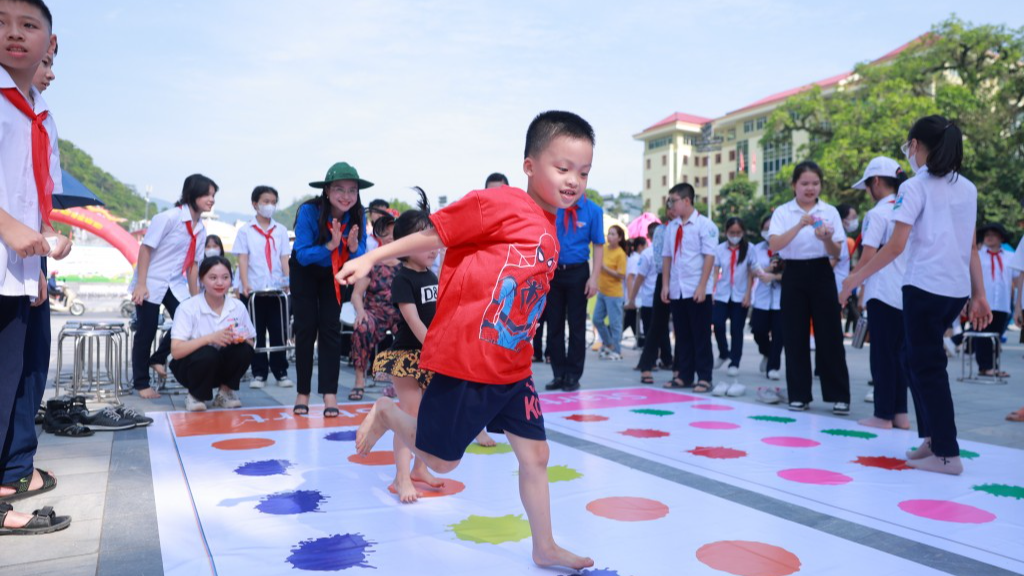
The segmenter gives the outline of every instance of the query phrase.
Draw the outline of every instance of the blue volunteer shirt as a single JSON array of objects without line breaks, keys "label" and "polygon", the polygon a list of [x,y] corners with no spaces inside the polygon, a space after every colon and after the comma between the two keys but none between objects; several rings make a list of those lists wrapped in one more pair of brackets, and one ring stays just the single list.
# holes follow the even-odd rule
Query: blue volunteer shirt
[{"label": "blue volunteer shirt", "polygon": [[[591,243],[602,246],[605,242],[603,226],[603,209],[595,203],[583,196],[577,204],[576,230],[566,230],[566,210],[558,209],[556,217],[556,225],[560,247],[558,261],[558,265],[569,265],[589,262]],[[572,220],[570,216],[569,225],[571,229]]]},{"label": "blue volunteer shirt", "polygon": [[[304,266],[315,265],[331,268],[331,252],[322,244],[317,244],[318,234],[319,208],[311,204],[307,204],[300,207],[295,228],[295,239],[293,247],[293,253],[300,264]],[[358,249],[354,252],[349,252],[349,259],[364,255],[366,247],[366,225],[365,216],[360,224],[360,237]],[[348,223],[350,218],[349,213],[345,213],[341,219],[341,223],[344,228],[343,239],[337,250],[347,250]]]}]

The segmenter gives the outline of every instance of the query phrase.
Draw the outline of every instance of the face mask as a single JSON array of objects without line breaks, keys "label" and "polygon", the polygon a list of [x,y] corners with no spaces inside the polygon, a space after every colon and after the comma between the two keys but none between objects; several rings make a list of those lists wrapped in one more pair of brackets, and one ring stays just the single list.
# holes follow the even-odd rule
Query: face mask
[{"label": "face mask", "polygon": [[221,252],[220,249],[216,248],[209,248],[205,250],[205,257],[210,258],[208,257],[221,256]]},{"label": "face mask", "polygon": [[844,221],[844,227],[847,233],[851,233],[855,232],[859,227],[859,219],[856,219],[848,221]]},{"label": "face mask", "polygon": [[727,236],[728,242],[732,245],[737,245],[742,239],[742,237],[731,236]]},{"label": "face mask", "polygon": [[910,151],[908,146],[905,155],[909,162],[910,167],[912,172],[917,173],[921,167],[917,163],[916,158],[916,154],[912,155]]},{"label": "face mask", "polygon": [[272,204],[261,204],[257,206],[257,211],[259,215],[265,218],[271,218],[276,210],[276,205]]},{"label": "face mask", "polygon": [[761,230],[761,235],[764,240],[769,240],[769,231],[767,230],[763,230],[762,232]]}]

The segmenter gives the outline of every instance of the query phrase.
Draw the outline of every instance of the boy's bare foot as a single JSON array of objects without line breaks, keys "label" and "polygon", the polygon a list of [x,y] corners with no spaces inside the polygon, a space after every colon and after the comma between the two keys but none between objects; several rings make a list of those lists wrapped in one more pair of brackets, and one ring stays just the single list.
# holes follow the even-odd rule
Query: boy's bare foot
[{"label": "boy's bare foot", "polygon": [[908,465],[916,469],[952,475],[960,475],[963,471],[963,466],[960,457],[942,457],[933,455],[921,459],[908,461]]},{"label": "boy's bare foot", "polygon": [[893,426],[898,429],[909,430],[910,428],[910,423],[908,415],[904,413],[900,414],[896,414],[893,421]]},{"label": "boy's bare foot", "polygon": [[412,503],[417,501],[421,495],[416,489],[411,478],[408,477],[404,478],[396,478],[390,487],[394,489],[402,503]]},{"label": "boy's bare foot", "polygon": [[869,427],[873,427],[883,429],[893,429],[893,421],[871,416],[871,417],[858,420],[858,424]]},{"label": "boy's bare foot", "polygon": [[445,485],[445,480],[436,477],[427,470],[422,471],[424,472],[415,471],[410,477],[412,481],[419,482],[426,484],[432,488],[437,489],[442,489]]},{"label": "boy's bare foot", "polygon": [[369,453],[377,442],[387,429],[382,417],[382,413],[394,408],[394,403],[388,398],[384,397],[378,399],[374,404],[357,431],[356,442],[357,453],[365,456]]},{"label": "boy's bare foot", "polygon": [[916,460],[925,458],[934,455],[931,449],[930,438],[926,438],[916,450],[907,450],[906,455],[908,460]]},{"label": "boy's bare foot", "polygon": [[595,563],[591,558],[578,556],[560,547],[556,544],[552,543],[552,547],[549,549],[542,550],[535,547],[533,553],[533,559],[536,564],[543,567],[556,566],[564,566],[576,570],[592,567]]},{"label": "boy's bare foot", "polygon": [[155,388],[151,387],[147,387],[139,390],[138,393],[140,398],[147,399],[157,399],[162,396],[157,392]]},{"label": "boy's bare foot", "polygon": [[478,435],[475,440],[478,445],[486,447],[493,447],[497,444],[495,440],[491,437],[489,435],[486,430],[482,430]]}]

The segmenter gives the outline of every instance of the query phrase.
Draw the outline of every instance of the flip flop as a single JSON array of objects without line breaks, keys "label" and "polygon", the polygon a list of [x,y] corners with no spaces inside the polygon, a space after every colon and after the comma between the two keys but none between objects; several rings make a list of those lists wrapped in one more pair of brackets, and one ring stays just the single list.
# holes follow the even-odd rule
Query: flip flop
[{"label": "flip flop", "polygon": [[653,376],[641,376],[640,382],[643,384],[648,384],[648,385],[656,383],[655,382]]},{"label": "flip flop", "polygon": [[348,396],[348,400],[353,401],[362,401],[364,394],[364,388],[353,388],[353,389]]},{"label": "flip flop", "polygon": [[712,388],[712,384],[704,381],[700,381],[694,385],[693,393],[705,393],[709,392]]},{"label": "flip flop", "polygon": [[296,404],[293,408],[293,414],[298,415],[306,415],[309,413],[309,409],[308,405],[302,404]]},{"label": "flip flop", "polygon": [[334,418],[340,416],[340,410],[336,407],[326,407],[323,412],[323,416],[326,418]]},{"label": "flip flop", "polygon": [[668,389],[681,389],[689,387],[684,381],[677,377],[670,382],[663,385],[663,388]]},{"label": "flip flop", "polygon": [[47,506],[33,512],[33,516],[26,525],[20,528],[3,528],[3,523],[8,513],[14,509],[9,503],[0,503],[0,535],[32,535],[49,533],[58,531],[68,527],[71,522],[70,516],[56,516],[52,508]]},{"label": "flip flop", "polygon": [[36,469],[39,473],[43,481],[42,487],[33,490],[29,488],[32,478],[32,474],[13,483],[1,485],[6,488],[14,489],[15,493],[0,498],[0,502],[10,502],[30,497],[47,492],[54,489],[57,484],[56,479],[46,471],[40,469]]}]

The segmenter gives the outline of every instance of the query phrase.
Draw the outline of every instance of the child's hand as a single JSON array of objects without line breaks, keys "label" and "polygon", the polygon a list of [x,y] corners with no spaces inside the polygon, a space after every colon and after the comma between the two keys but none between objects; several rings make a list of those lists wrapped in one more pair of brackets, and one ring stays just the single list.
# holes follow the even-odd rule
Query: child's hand
[{"label": "child's hand", "polygon": [[43,234],[44,238],[52,238],[56,239],[56,244],[52,249],[49,254],[50,257],[56,260],[61,260],[69,255],[73,244],[70,239],[70,238],[54,231],[55,232],[44,232]]},{"label": "child's hand", "polygon": [[857,282],[851,277],[847,277],[842,284],[842,290],[840,291],[838,300],[841,307],[845,307],[852,292],[857,286]]},{"label": "child's hand", "polygon": [[38,285],[37,298],[31,303],[31,307],[36,307],[40,306],[47,301],[48,297],[47,286],[47,281],[44,273],[40,269],[40,279]]},{"label": "child's hand", "polygon": [[144,283],[138,282],[132,294],[132,299],[133,303],[137,306],[142,306],[143,302],[148,298],[149,294],[147,287]]},{"label": "child's hand", "polygon": [[348,285],[353,284],[357,281],[368,276],[372,269],[373,265],[372,261],[368,258],[364,257],[360,257],[347,261],[335,277],[339,284],[344,285]]},{"label": "child's hand", "polygon": [[235,336],[231,327],[226,328],[212,333],[207,336],[207,344],[220,348],[228,346],[235,342]]},{"label": "child's hand", "polygon": [[670,303],[669,291],[669,287],[666,285],[664,285],[661,292],[661,300],[666,304]]},{"label": "child's hand", "polygon": [[992,321],[993,316],[989,304],[984,296],[979,298],[972,298],[969,303],[969,308],[968,317],[971,324],[974,329],[980,331],[985,329]]},{"label": "child's hand", "polygon": [[815,222],[815,218],[811,215],[805,214],[800,219],[797,226],[804,227],[809,226],[813,226]]},{"label": "child's hand", "polygon": [[349,252],[355,252],[359,247],[360,229],[359,225],[353,226],[348,235],[347,241],[347,245]]},{"label": "child's hand", "polygon": [[698,289],[694,294],[693,299],[695,304],[700,304],[704,302],[707,296],[705,291]]},{"label": "child's hand", "polygon": [[50,250],[50,246],[42,234],[32,229],[17,221],[12,221],[9,225],[4,227],[4,230],[0,231],[0,238],[7,247],[15,251],[20,257],[24,258],[32,256],[43,256],[49,254]]},{"label": "child's hand", "polygon": [[814,229],[814,233],[817,238],[822,241],[830,240],[832,235],[834,231],[830,226],[826,225],[822,225]]}]

